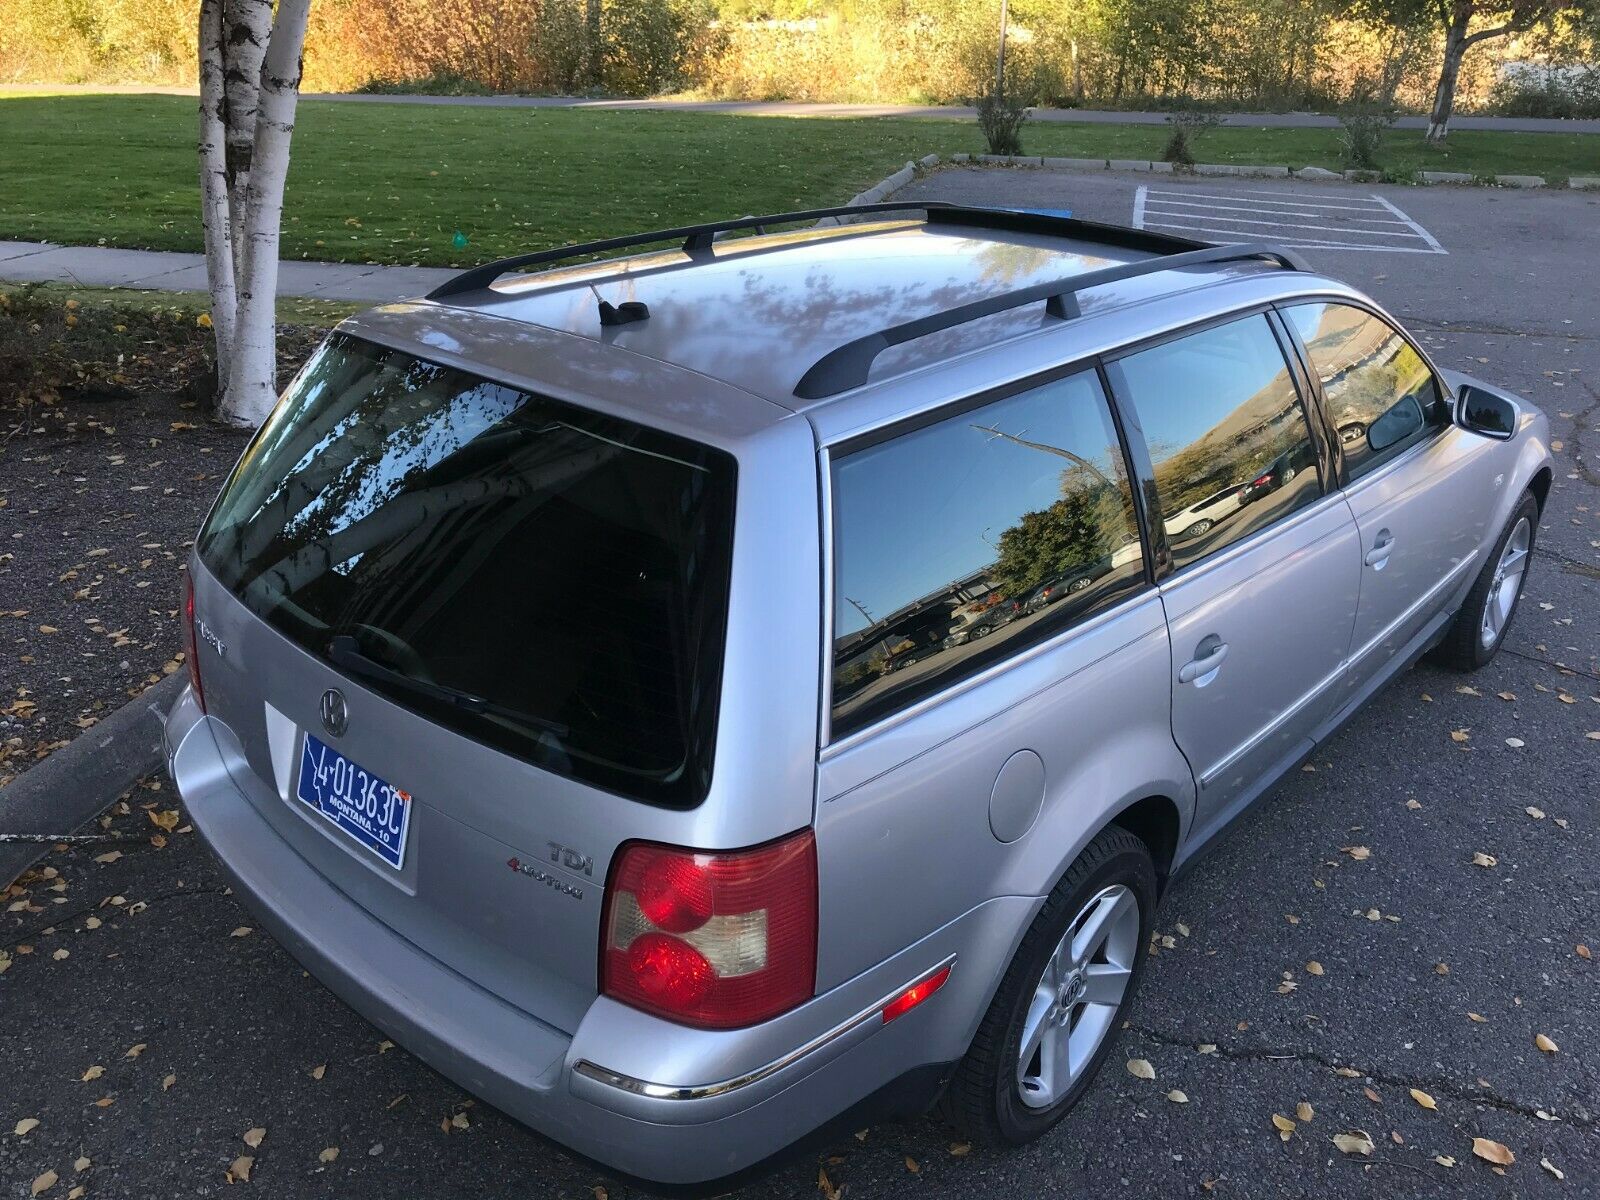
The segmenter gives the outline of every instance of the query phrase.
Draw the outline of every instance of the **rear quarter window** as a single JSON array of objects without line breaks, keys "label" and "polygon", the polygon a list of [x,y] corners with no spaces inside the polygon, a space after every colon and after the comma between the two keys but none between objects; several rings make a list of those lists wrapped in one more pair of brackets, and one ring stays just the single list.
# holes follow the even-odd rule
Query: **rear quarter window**
[{"label": "rear quarter window", "polygon": [[844,454],[832,463],[835,564],[832,730],[835,737],[857,729],[1115,603],[1139,588],[1143,578],[1142,550],[1126,463],[1097,374],[1086,370]]},{"label": "rear quarter window", "polygon": [[309,364],[244,454],[198,541],[202,563],[255,613],[304,648],[397,703],[478,741],[571,777],[638,799],[676,806],[698,803],[709,787],[726,613],[735,467],[720,451],[344,335],[335,335]]}]

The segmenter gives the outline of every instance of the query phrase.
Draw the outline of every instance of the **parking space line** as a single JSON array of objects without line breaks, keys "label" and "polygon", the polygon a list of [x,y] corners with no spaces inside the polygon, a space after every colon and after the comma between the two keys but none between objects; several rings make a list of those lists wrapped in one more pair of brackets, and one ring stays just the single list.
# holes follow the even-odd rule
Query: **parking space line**
[{"label": "parking space line", "polygon": [[1341,197],[1341,202],[1304,201],[1295,193],[1257,188],[1211,192],[1198,192],[1139,185],[1135,190],[1132,221],[1135,227],[1179,231],[1235,241],[1263,239],[1305,249],[1334,249],[1379,252],[1443,254],[1449,253],[1423,226],[1380,195]]},{"label": "parking space line", "polygon": [[[1416,247],[1381,245],[1366,245],[1320,240],[1307,237],[1286,241],[1275,239],[1265,239],[1279,242],[1289,248],[1335,249],[1356,251],[1424,254],[1449,253],[1421,246]],[[1238,241],[1239,230],[1228,230],[1188,224],[1175,224],[1156,221],[1147,221],[1143,227],[1175,230],[1190,233],[1209,233],[1222,235],[1225,240]]]},{"label": "parking space line", "polygon": [[1436,253],[1443,254],[1449,254],[1437,240],[1422,226],[1413,220],[1395,206],[1381,196],[1374,194],[1373,198],[1399,218],[1407,223],[1421,237],[1426,240]]},{"label": "parking space line", "polygon": [[[1166,207],[1200,208],[1210,210],[1240,211],[1262,214],[1307,217],[1327,217],[1328,214],[1311,210],[1301,210],[1284,207],[1265,207],[1254,205],[1239,205],[1213,204],[1161,199],[1152,196],[1146,203]],[[1337,219],[1370,223],[1395,224],[1409,224],[1409,222],[1388,217],[1362,216]]]},{"label": "parking space line", "polygon": [[1354,211],[1369,211],[1375,206],[1372,200],[1360,200],[1355,204],[1335,204],[1313,201],[1302,201],[1291,194],[1244,189],[1240,193],[1220,194],[1191,191],[1187,189],[1175,190],[1152,188],[1145,185],[1151,195],[1180,196],[1221,200],[1245,200],[1250,195],[1274,195],[1279,201],[1303,207],[1342,209]]},{"label": "parking space line", "polygon": [[1221,223],[1294,229],[1308,229],[1326,232],[1374,237],[1388,237],[1427,240],[1417,233],[1397,230],[1347,229],[1331,226],[1276,220],[1261,221],[1218,215],[1208,211],[1199,213],[1175,212],[1159,212],[1155,215],[1199,220],[1203,219]]}]

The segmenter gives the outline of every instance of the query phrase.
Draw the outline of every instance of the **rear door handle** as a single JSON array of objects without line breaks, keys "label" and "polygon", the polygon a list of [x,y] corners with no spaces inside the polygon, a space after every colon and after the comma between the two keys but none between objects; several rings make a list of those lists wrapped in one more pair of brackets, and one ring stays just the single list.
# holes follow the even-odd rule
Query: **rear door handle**
[{"label": "rear door handle", "polygon": [[1218,641],[1208,647],[1204,641],[1200,648],[1206,651],[1180,668],[1178,678],[1181,683],[1192,683],[1214,673],[1223,664],[1228,652],[1228,644]]},{"label": "rear door handle", "polygon": [[1377,569],[1381,569],[1389,557],[1395,545],[1395,537],[1386,529],[1380,531],[1373,546],[1364,557],[1364,563]]}]

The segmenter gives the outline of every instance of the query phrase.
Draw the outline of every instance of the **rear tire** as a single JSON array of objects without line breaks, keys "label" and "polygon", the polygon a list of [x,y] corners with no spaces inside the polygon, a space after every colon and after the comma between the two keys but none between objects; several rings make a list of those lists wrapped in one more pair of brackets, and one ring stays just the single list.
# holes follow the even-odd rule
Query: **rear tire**
[{"label": "rear tire", "polygon": [[[1531,494],[1526,493],[1508,522],[1443,641],[1433,655],[1441,666],[1464,672],[1479,669],[1494,658],[1510,626],[1522,597],[1537,535],[1539,515],[1538,503]],[[1512,594],[1506,596],[1507,587],[1514,587]]]},{"label": "rear tire", "polygon": [[[941,1101],[944,1116],[969,1136],[992,1146],[1020,1145],[1042,1136],[1065,1116],[1088,1089],[1113,1044],[1142,973],[1156,900],[1157,876],[1148,848],[1136,835],[1114,825],[1101,832],[1069,868],[1026,933],[967,1052]],[[1042,1046],[1022,1062],[1023,1034],[1042,1025],[1060,1029],[1060,1035],[1075,1041],[1080,1031],[1099,1034],[1093,1050],[1075,1045],[1055,1061],[1082,1060],[1052,1081]],[[1086,968],[1051,975],[1070,932],[1091,941],[1090,926],[1097,914],[1109,931],[1103,947],[1088,955]],[[1065,1006],[1050,1007],[1047,992],[1110,997],[1099,988],[1111,985],[1122,962],[1127,963],[1126,981],[1115,1004],[1080,1001],[1070,1014],[1039,1020]],[[1118,907],[1125,896],[1134,907],[1131,911]]]}]

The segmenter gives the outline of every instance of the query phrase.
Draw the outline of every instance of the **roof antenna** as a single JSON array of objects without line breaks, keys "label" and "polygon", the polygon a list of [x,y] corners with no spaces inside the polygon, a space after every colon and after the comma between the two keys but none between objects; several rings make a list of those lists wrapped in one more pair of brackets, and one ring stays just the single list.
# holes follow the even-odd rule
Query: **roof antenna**
[{"label": "roof antenna", "polygon": [[614,305],[602,298],[593,284],[589,285],[597,300],[601,326],[618,326],[648,319],[650,315],[648,307],[643,301],[626,301],[619,305]]}]

